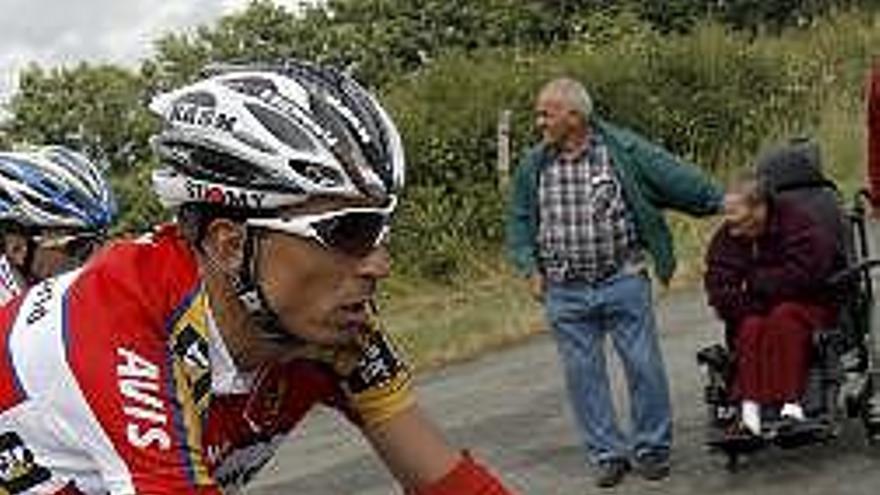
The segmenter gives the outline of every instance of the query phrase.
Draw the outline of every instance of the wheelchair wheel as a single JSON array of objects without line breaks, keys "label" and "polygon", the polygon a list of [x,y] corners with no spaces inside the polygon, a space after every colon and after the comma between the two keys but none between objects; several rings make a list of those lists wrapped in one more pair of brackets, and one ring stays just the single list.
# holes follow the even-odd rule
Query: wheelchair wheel
[{"label": "wheelchair wheel", "polygon": [[869,373],[868,383],[869,383],[868,391],[861,404],[861,412],[862,420],[865,431],[866,438],[871,445],[880,446],[880,393],[877,389],[877,385],[878,377],[873,373]]}]

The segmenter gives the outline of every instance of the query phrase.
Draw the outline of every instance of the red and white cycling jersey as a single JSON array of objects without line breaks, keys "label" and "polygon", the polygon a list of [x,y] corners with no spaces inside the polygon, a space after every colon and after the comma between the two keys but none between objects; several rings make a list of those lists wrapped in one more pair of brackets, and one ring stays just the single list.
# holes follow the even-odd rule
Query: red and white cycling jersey
[{"label": "red and white cycling jersey", "polygon": [[244,483],[270,458],[278,444],[315,403],[326,403],[340,407],[356,421],[381,422],[411,405],[410,374],[379,330],[366,331],[365,345],[355,353],[337,352],[269,366],[249,376],[237,374],[211,318],[207,295],[199,279],[195,258],[175,228],[168,227],[149,239],[111,244],[80,270],[41,282],[0,310],[0,494],[217,494]]},{"label": "red and white cycling jersey", "polygon": [[342,355],[314,356],[263,368],[244,391],[216,391],[209,408],[204,440],[209,468],[215,479],[227,493],[245,485],[272,456],[284,438],[317,403],[337,408],[357,425],[373,425],[380,424],[415,403],[410,387],[410,374],[383,333],[373,330],[359,355],[352,361],[351,357]]}]

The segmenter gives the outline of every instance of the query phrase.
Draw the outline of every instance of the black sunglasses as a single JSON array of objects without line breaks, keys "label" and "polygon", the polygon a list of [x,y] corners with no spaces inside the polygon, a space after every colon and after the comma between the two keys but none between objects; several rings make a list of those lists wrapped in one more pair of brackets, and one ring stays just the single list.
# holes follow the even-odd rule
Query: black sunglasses
[{"label": "black sunglasses", "polygon": [[354,256],[365,256],[385,241],[390,230],[390,223],[397,200],[393,198],[388,205],[378,208],[361,207],[349,208],[328,212],[279,218],[263,218],[249,219],[246,224],[315,240],[326,248],[335,250]]}]

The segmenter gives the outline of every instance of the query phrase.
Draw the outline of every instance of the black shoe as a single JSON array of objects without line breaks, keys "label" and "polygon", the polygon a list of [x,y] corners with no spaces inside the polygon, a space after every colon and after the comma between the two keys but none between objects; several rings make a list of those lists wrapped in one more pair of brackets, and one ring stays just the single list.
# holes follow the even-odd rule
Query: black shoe
[{"label": "black shoe", "polygon": [[670,464],[667,456],[662,454],[650,452],[639,456],[637,460],[637,472],[645,479],[655,481],[661,480],[667,478],[670,473]]},{"label": "black shoe", "polygon": [[618,485],[623,479],[626,473],[630,468],[629,462],[624,459],[607,459],[599,462],[595,479],[596,486],[602,488],[609,488]]}]

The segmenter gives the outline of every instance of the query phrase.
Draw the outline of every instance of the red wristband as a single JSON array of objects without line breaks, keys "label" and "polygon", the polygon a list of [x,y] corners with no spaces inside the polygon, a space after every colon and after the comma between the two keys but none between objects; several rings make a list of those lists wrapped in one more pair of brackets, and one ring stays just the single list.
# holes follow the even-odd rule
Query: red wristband
[{"label": "red wristband", "polygon": [[487,469],[473,460],[468,453],[464,452],[461,458],[454,468],[442,478],[428,485],[423,485],[410,492],[410,495],[513,495],[501,483],[499,479]]}]

